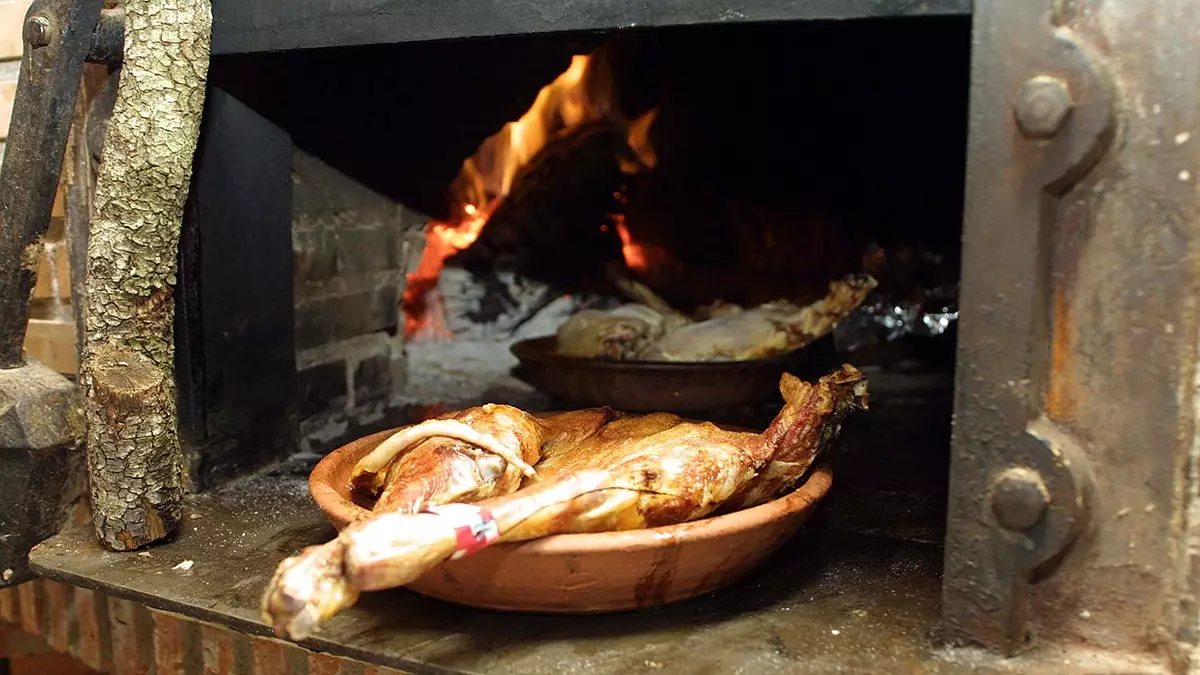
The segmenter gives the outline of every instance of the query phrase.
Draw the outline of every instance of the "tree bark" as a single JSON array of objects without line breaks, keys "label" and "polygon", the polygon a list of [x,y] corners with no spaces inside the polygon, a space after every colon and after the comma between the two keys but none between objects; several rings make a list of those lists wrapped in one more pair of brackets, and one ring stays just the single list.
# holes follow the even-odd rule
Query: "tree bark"
[{"label": "tree bark", "polygon": [[179,443],[174,375],[173,296],[183,206],[188,193],[204,99],[211,40],[211,10],[208,0],[126,0],[126,28],[124,60],[116,102],[108,125],[96,185],[95,214],[87,247],[86,320],[81,380],[86,396],[88,457],[94,522],[98,538],[113,550],[129,550],[157,541],[178,528],[183,492],[183,462]]}]

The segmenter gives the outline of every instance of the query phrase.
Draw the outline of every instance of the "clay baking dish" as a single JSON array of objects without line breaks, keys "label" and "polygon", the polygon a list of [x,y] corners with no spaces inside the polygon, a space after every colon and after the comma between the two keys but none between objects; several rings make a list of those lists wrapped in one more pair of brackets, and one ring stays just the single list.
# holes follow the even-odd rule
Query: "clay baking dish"
[{"label": "clay baking dish", "polygon": [[[462,560],[444,562],[408,587],[421,594],[457,604],[496,610],[562,613],[594,613],[646,608],[688,599],[730,585],[773,554],[802,525],[833,482],[830,468],[819,465],[800,488],[777,500],[745,510],[673,526],[621,532],[558,535],[523,543],[494,545]],[[369,514],[370,504],[353,495],[347,481],[356,462],[396,430],[389,430],[356,440],[327,455],[310,474],[309,485],[313,499],[338,529]]]},{"label": "clay baking dish", "polygon": [[608,406],[629,412],[724,410],[755,403],[778,395],[780,377],[785,372],[801,375],[806,372],[818,372],[832,361],[832,339],[828,336],[802,349],[770,358],[745,361],[681,362],[622,361],[571,357],[557,353],[557,339],[552,336],[525,340],[514,344],[510,349],[520,362],[514,374],[540,390],[582,406]]}]

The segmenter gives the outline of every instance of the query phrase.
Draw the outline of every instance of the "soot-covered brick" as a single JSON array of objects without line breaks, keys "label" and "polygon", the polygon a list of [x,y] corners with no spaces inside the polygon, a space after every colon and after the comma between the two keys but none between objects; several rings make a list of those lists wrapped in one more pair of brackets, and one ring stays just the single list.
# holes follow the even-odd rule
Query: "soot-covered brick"
[{"label": "soot-covered brick", "polygon": [[345,360],[337,360],[302,369],[297,372],[299,414],[303,417],[317,415],[332,409],[344,408],[347,395],[347,366]]},{"label": "soot-covered brick", "polygon": [[302,450],[320,453],[391,422],[397,409],[395,401],[405,381],[403,338],[398,336],[401,300],[405,287],[405,272],[417,262],[426,219],[306,153],[297,150],[293,160],[293,249],[295,258],[294,289],[299,421]]},{"label": "soot-covered brick", "polygon": [[385,286],[341,296],[333,296],[302,303],[297,309],[296,341],[298,349],[306,349],[379,331],[393,332],[398,324],[400,289],[396,286]]},{"label": "soot-covered brick", "polygon": [[373,226],[348,229],[337,232],[337,250],[338,272],[344,274],[353,274],[398,269],[401,263],[399,242],[401,234],[393,225],[381,223]]},{"label": "soot-covered brick", "polygon": [[390,398],[393,392],[392,359],[390,354],[385,353],[375,355],[364,359],[359,362],[353,373],[353,382],[356,405],[361,405],[366,403]]},{"label": "soot-covered brick", "polygon": [[294,279],[297,284],[325,280],[336,276],[339,268],[337,239],[335,233],[327,229],[305,229],[295,228],[293,233]]}]

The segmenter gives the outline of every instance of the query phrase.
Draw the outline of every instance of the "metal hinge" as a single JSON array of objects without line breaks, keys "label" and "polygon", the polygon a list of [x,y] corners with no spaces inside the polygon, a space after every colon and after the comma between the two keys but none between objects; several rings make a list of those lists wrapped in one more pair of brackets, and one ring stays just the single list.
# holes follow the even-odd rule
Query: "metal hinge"
[{"label": "metal hinge", "polygon": [[1028,598],[1031,586],[1051,573],[1087,523],[1091,482],[1084,446],[1055,424],[1050,395],[1057,372],[1052,354],[1056,328],[1052,256],[1056,240],[1058,200],[1092,168],[1108,149],[1114,134],[1114,91],[1099,59],[1042,3],[978,2],[975,11],[971,114],[955,422],[943,590],[943,637],[953,644],[979,644],[1008,655],[1029,643]]},{"label": "metal hinge", "polygon": [[85,61],[114,65],[122,59],[124,35],[124,10],[102,10],[104,0],[34,0],[27,14],[23,28],[24,48],[3,165],[0,169],[0,494],[3,498],[4,541],[0,543],[0,587],[20,583],[32,577],[26,560],[29,549],[58,530],[64,506],[79,495],[82,470],[81,432],[73,383],[45,366],[24,360],[23,346],[41,239],[48,230]]}]

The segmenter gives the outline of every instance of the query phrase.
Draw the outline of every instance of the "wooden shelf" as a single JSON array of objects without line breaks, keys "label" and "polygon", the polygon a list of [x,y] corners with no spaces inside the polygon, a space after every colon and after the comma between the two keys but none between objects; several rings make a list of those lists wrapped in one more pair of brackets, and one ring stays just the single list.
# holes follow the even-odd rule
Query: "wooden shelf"
[{"label": "wooden shelf", "polygon": [[57,372],[69,375],[76,374],[78,367],[78,357],[76,346],[75,324],[71,319],[39,319],[33,318],[28,322],[24,348],[26,353]]}]

